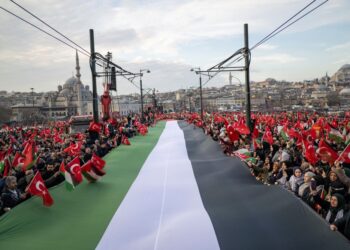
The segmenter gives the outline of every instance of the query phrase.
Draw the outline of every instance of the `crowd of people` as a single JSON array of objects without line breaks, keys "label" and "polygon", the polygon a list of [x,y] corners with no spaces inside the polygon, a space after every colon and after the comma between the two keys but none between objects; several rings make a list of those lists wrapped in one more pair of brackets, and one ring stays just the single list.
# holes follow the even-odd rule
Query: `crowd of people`
[{"label": "crowd of people", "polygon": [[[59,122],[38,126],[8,126],[4,125],[0,131],[0,216],[31,196],[26,189],[36,173],[40,173],[46,187],[49,188],[58,185],[66,179],[60,170],[61,163],[66,164],[72,161],[74,157],[79,157],[81,166],[88,161],[95,155],[101,158],[105,156],[110,150],[117,147],[121,144],[129,144],[128,138],[141,134],[147,133],[147,125],[152,125],[154,121],[153,117],[147,115],[143,124],[141,124],[137,115],[129,116],[118,119],[110,119],[102,123],[97,123],[91,122],[89,128],[83,133],[69,133],[69,122]],[[24,167],[26,155],[25,151],[29,142],[33,147],[34,159],[29,166]],[[69,150],[73,147],[75,151]]]},{"label": "crowd of people", "polygon": [[244,114],[238,113],[214,114],[205,114],[203,121],[197,114],[187,115],[187,120],[202,128],[206,134],[211,136],[213,140],[218,141],[226,155],[239,158],[244,161],[254,177],[266,185],[278,185],[290,191],[312,208],[329,223],[332,230],[339,230],[350,240],[350,144],[350,117],[341,118],[313,113],[283,113],[266,115],[262,114],[253,114],[251,129],[246,124]]},{"label": "crowd of people", "polygon": [[[179,119],[185,119],[199,127],[221,145],[224,154],[231,157],[238,157],[245,162],[251,173],[256,179],[266,185],[278,185],[294,194],[313,209],[329,223],[332,230],[339,230],[350,240],[350,117],[340,117],[308,113],[253,114],[250,128],[246,124],[244,113],[219,113],[205,114],[202,120],[198,114],[175,114],[164,114],[157,117],[147,116],[143,125],[137,115],[125,117],[119,120],[110,120],[98,125],[96,130],[92,124],[84,133],[68,133],[69,123],[61,122],[44,126],[33,126],[29,127],[17,126],[13,127],[5,126],[0,130],[0,173],[0,215],[10,210],[17,205],[30,197],[26,188],[36,173],[40,172],[47,188],[57,185],[65,180],[59,168],[62,163],[67,164],[75,157],[66,149],[74,145],[79,145],[77,154],[82,165],[91,159],[94,154],[102,158],[112,149],[118,147],[126,139],[146,132],[139,127],[152,125],[156,120]],[[22,156],[28,141],[34,142],[36,159],[30,167],[23,169],[23,161],[18,160],[18,155]]]}]

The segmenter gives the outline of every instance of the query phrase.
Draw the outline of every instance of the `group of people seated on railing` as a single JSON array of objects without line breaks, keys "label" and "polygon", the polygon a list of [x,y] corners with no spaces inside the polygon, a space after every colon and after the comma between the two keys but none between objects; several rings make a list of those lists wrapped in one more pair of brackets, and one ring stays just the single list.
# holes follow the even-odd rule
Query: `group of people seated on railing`
[{"label": "group of people seated on railing", "polygon": [[229,156],[238,157],[246,163],[253,176],[259,181],[267,185],[278,185],[290,191],[311,207],[329,223],[332,230],[339,230],[350,240],[350,147],[349,143],[350,133],[350,118],[346,117],[342,119],[314,114],[290,114],[286,113],[265,115],[259,114],[253,116],[253,125],[249,133],[245,133],[246,128],[244,115],[237,114],[206,114],[203,122],[197,115],[187,116],[189,121],[203,128],[204,132],[220,143],[224,153]]},{"label": "group of people seated on railing", "polygon": [[[47,188],[58,185],[66,179],[61,173],[60,168],[61,163],[67,164],[77,156],[79,157],[81,166],[92,158],[93,153],[102,158],[112,149],[118,147],[121,143],[128,144],[128,138],[132,137],[140,133],[136,125],[144,125],[140,123],[138,116],[128,116],[118,120],[111,120],[96,124],[99,126],[92,126],[94,123],[83,133],[67,134],[69,123],[61,122],[44,126],[32,126],[28,127],[20,126],[4,126],[0,131],[0,216],[31,196],[25,191],[34,175],[39,171]],[[28,141],[33,142],[35,158],[30,167],[23,168],[23,163],[25,156],[23,152]],[[73,153],[69,149],[72,145],[77,147]],[[144,120],[151,124],[153,119],[147,118]],[[143,129],[142,134],[146,133]]]}]

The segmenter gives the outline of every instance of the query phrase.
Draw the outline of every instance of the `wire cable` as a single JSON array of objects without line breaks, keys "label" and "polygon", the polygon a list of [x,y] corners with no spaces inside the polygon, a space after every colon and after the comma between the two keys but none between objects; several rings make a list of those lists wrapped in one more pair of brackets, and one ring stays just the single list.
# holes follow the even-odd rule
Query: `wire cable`
[{"label": "wire cable", "polygon": [[15,0],[10,0],[11,2],[29,14],[38,20],[42,23],[56,32],[69,41],[84,51],[88,54],[90,55],[90,52],[85,49],[79,45],[63,34],[56,29],[51,26],[47,23],[31,12],[19,4],[14,1]]},{"label": "wire cable", "polygon": [[14,16],[24,22],[34,27],[40,31],[46,34],[60,42],[70,47],[75,50],[79,51],[80,53],[85,55],[86,56],[90,57],[90,55],[83,51],[71,45],[57,37],[44,30],[28,21],[12,12],[0,6],[0,10],[1,9],[10,14]]},{"label": "wire cable", "polygon": [[[326,0],[315,7],[298,18],[292,22],[288,24],[288,22],[289,22],[316,2],[318,0],[313,0],[290,18],[262,39],[251,48],[248,51],[249,61],[249,65],[251,60],[251,55],[250,51],[256,48],[269,40],[295,23],[308,15],[329,1],[330,0]],[[209,71],[217,67],[218,69],[223,66],[222,65],[230,60],[237,55],[242,53],[242,49],[237,51],[232,55],[223,61],[212,67],[207,70]],[[235,63],[240,61],[245,57],[242,55],[241,56],[237,58],[228,64],[227,66],[230,66]],[[204,86],[211,80],[220,73],[220,71],[216,71],[214,75],[205,82],[202,86]],[[241,53],[236,53],[239,52]]]},{"label": "wire cable", "polygon": [[249,50],[253,50],[253,49],[258,47],[259,46],[272,38],[289,27],[295,23],[308,15],[323,5],[330,0],[325,0],[325,1],[315,7],[309,11],[307,12],[303,15],[295,20],[291,23],[287,25],[287,26],[280,30],[276,33],[271,36],[267,39],[261,43],[256,45],[252,48]]},{"label": "wire cable", "polygon": [[252,50],[261,44],[265,42],[266,38],[267,39],[281,28],[294,18],[306,9],[315,2],[318,0],[314,0],[312,1],[299,11],[287,20],[266,36],[263,38],[252,47],[251,50]]}]

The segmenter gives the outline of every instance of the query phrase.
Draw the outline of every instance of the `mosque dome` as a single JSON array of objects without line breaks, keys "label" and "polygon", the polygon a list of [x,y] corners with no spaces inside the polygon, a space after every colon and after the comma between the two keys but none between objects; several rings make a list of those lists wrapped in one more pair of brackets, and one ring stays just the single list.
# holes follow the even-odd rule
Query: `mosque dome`
[{"label": "mosque dome", "polygon": [[346,88],[342,89],[339,93],[339,95],[344,96],[350,96],[350,88]]},{"label": "mosque dome", "polygon": [[68,96],[72,94],[72,92],[67,88],[63,89],[61,92],[60,90],[59,96]]},{"label": "mosque dome", "polygon": [[350,70],[350,64],[346,64],[344,65],[339,69],[342,70]]},{"label": "mosque dome", "polygon": [[63,89],[72,88],[77,84],[79,83],[79,79],[73,76],[71,77],[70,78],[66,80],[65,84],[63,85]]}]

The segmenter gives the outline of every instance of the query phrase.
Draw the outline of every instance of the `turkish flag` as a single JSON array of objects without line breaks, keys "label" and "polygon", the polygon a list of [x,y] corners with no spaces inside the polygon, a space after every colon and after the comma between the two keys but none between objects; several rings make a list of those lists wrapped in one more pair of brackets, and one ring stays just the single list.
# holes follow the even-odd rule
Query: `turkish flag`
[{"label": "turkish flag", "polygon": [[338,159],[340,162],[349,163],[350,163],[350,144],[349,144],[340,155]]},{"label": "turkish flag", "polygon": [[23,156],[24,154],[24,159],[22,169],[23,172],[27,170],[27,169],[31,164],[34,160],[34,153],[33,144],[31,141],[27,143],[22,153]]},{"label": "turkish flag", "polygon": [[203,122],[200,120],[201,121],[197,121],[196,126],[198,127],[202,127],[203,126]]},{"label": "turkish flag", "polygon": [[236,130],[232,127],[234,126],[228,125],[227,127],[227,131],[226,129],[229,138],[231,142],[238,141],[239,139],[239,135],[237,131],[234,131]]},{"label": "turkish flag", "polygon": [[327,143],[323,140],[325,139],[321,139],[318,146],[320,146],[319,147],[316,152],[322,158],[326,159],[328,162],[333,163],[334,163],[335,160],[338,159],[338,155],[336,151]]},{"label": "turkish flag", "polygon": [[7,156],[4,160],[4,164],[3,175],[3,177],[9,176],[8,175],[11,168],[11,164],[9,159]]},{"label": "turkish flag", "polygon": [[42,178],[39,171],[35,174],[35,175],[30,183],[27,187],[25,191],[30,193],[30,194],[42,197],[43,201],[43,204],[48,207],[52,205],[54,201],[53,200],[49,192],[48,191],[47,187],[46,187]]},{"label": "turkish flag", "polygon": [[78,142],[74,144],[73,143],[68,147],[64,149],[64,152],[68,153],[69,155],[74,156],[79,155],[81,151],[82,142]]},{"label": "turkish flag", "polygon": [[317,158],[314,146],[306,140],[303,140],[304,150],[304,155],[308,162],[314,165],[318,160],[318,158]]},{"label": "turkish flag", "polygon": [[25,157],[22,156],[21,153],[17,152],[16,153],[13,160],[12,165],[13,167],[17,167],[19,164],[24,162]]},{"label": "turkish flag", "polygon": [[123,135],[122,138],[122,143],[126,145],[131,145],[131,144],[127,137]]},{"label": "turkish flag", "polygon": [[91,160],[91,162],[92,164],[100,169],[103,169],[106,163],[103,159],[99,157],[95,154],[93,154]]},{"label": "turkish flag", "polygon": [[269,127],[266,127],[265,132],[263,135],[262,140],[269,143],[271,145],[273,144],[273,140],[272,133]]},{"label": "turkish flag", "polygon": [[72,176],[73,177],[75,182],[77,183],[81,183],[83,179],[82,176],[81,170],[80,161],[79,157],[77,156],[70,162],[66,165],[65,170],[69,172]]},{"label": "turkish flag", "polygon": [[143,135],[144,136],[147,132],[146,128],[142,126],[143,127],[140,127],[139,131],[141,135]]},{"label": "turkish flag", "polygon": [[86,162],[81,168],[83,174],[89,182],[94,182],[98,180],[107,173],[101,168],[100,168],[92,163],[90,159],[89,161]]},{"label": "turkish flag", "polygon": [[99,123],[91,122],[89,126],[89,129],[87,130],[92,131],[99,133],[100,133],[102,125]]},{"label": "turkish flag", "polygon": [[258,138],[259,136],[259,131],[256,126],[255,126],[252,133],[252,138]]},{"label": "turkish flag", "polygon": [[250,134],[250,129],[243,123],[241,122],[239,123],[234,126],[235,130],[239,132],[240,134],[244,134],[246,135]]}]

